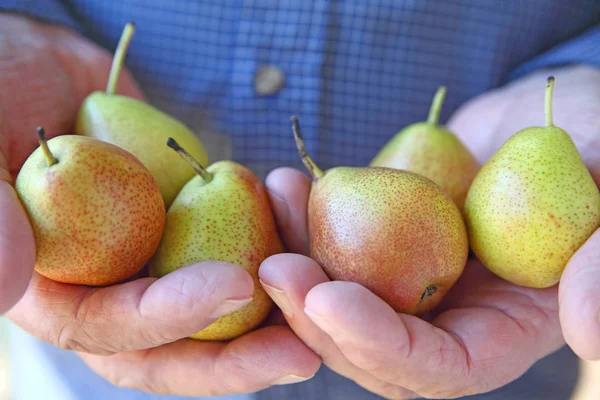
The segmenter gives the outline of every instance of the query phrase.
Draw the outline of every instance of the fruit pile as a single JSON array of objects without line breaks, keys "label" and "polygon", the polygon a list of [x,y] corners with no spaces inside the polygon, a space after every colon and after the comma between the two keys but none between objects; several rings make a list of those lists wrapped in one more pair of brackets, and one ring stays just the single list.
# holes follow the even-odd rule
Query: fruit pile
[{"label": "fruit pile", "polygon": [[[553,125],[551,106],[554,78],[549,77],[546,88],[546,127],[529,127],[515,133],[482,167],[455,135],[437,122],[447,89],[441,86],[434,98],[428,120],[408,126],[393,137],[367,167],[338,167],[322,172],[304,148],[298,117],[292,117],[292,129],[301,159],[313,178],[307,211],[310,253],[331,279],[358,282],[373,291],[398,312],[420,315],[435,308],[463,273],[470,249],[493,274],[518,285],[540,288],[556,285],[569,259],[600,225],[600,193],[568,133]],[[258,281],[258,267],[267,257],[284,251],[264,185],[249,169],[230,160],[208,164],[208,156],[201,142],[184,124],[144,102],[114,93],[135,25],[127,23],[117,48],[106,91],[90,93],[81,106],[73,134],[46,140],[43,128],[38,129],[39,146],[28,158],[17,177],[16,188],[34,229],[37,252],[35,270],[47,278],[70,284],[104,286],[131,279],[148,265],[150,276],[161,277],[181,267],[206,260],[215,260],[238,264],[250,273],[256,284],[252,303],[214,323],[191,337],[200,340],[228,340],[255,328],[266,318],[272,303]]]}]

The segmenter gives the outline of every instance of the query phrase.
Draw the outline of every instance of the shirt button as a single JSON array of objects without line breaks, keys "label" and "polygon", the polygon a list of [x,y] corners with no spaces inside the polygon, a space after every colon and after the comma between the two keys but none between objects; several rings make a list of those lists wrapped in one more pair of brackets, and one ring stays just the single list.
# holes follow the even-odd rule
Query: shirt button
[{"label": "shirt button", "polygon": [[266,96],[275,94],[282,88],[285,82],[285,77],[282,71],[277,67],[273,65],[264,65],[259,68],[255,74],[254,85],[256,92],[260,95]]}]

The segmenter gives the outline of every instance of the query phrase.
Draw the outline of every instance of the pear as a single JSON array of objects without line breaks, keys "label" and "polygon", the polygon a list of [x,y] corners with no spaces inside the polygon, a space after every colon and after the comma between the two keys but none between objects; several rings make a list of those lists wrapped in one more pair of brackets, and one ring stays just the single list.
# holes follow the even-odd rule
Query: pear
[{"label": "pear", "polygon": [[40,145],[28,158],[19,172],[16,181],[16,190],[28,214],[34,233],[36,245],[36,259],[35,270],[43,276],[58,282],[95,286],[111,285],[131,277],[143,268],[159,245],[165,222],[165,207],[159,188],[148,170],[132,155],[117,146],[91,138],[75,135],[63,135],[46,141],[43,128],[37,128]]},{"label": "pear", "polygon": [[114,94],[127,49],[135,30],[134,23],[128,23],[125,27],[114,57],[106,91],[96,91],[87,96],[80,108],[74,129],[74,133],[99,139],[116,145],[128,151],[135,156],[149,169],[159,186],[167,208],[186,182],[193,178],[193,172],[185,162],[163,145],[169,136],[175,138],[200,162],[206,164],[208,160],[207,152],[198,137],[184,124],[149,104],[131,97]]},{"label": "pear", "polygon": [[307,210],[310,256],[319,263],[330,279],[356,282],[371,290],[398,312],[417,315],[429,311],[439,303],[463,272],[468,254],[468,244],[466,228],[459,209],[444,190],[431,180],[413,172],[383,167],[336,167],[322,172],[305,150],[297,117],[292,117],[294,134],[300,157],[313,177]]},{"label": "pear", "polygon": [[176,140],[170,138],[166,144],[190,164],[197,175],[184,186],[168,210],[166,225],[162,241],[150,264],[150,275],[156,277],[161,277],[181,267],[208,260],[222,261],[242,266],[254,279],[253,301],[241,309],[222,317],[190,337],[199,340],[228,340],[239,336],[257,327],[267,317],[273,302],[259,283],[258,270],[261,263],[272,255],[283,252],[283,246],[278,234],[268,197],[262,183],[250,170],[233,161],[219,161],[205,168],[179,145]]},{"label": "pear", "polygon": [[443,188],[462,211],[464,205],[464,201],[471,183],[479,169],[480,165],[476,159],[455,134],[438,124],[439,116],[447,90],[445,86],[441,86],[436,93],[426,122],[417,122],[406,127],[397,133],[380,151],[371,162],[369,166],[377,166],[401,169],[411,171],[427,177]]},{"label": "pear", "polygon": [[545,126],[534,126],[523,129],[511,136],[493,156],[486,162],[474,180],[468,194],[465,205],[465,213],[472,250],[487,268],[502,278],[517,285],[535,288],[551,287],[558,282],[569,259],[600,225],[600,192],[569,134],[553,124],[551,104],[554,78],[549,76],[545,96]]}]

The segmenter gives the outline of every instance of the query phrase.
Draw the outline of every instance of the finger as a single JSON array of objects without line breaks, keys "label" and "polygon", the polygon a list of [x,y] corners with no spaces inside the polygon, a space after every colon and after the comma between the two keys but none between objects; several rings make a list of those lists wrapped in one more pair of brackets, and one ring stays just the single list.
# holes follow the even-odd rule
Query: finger
[{"label": "finger", "polygon": [[179,269],[159,279],[147,278],[105,288],[93,288],[57,283],[35,273],[25,297],[7,314],[15,323],[35,336],[63,348],[99,354],[108,354],[128,350],[146,349],[175,341],[198,332],[221,316],[233,312],[249,303],[254,289],[253,280],[245,270],[237,266],[219,262],[206,262]]},{"label": "finger", "polygon": [[269,194],[272,206],[275,214],[277,225],[283,240],[289,252],[308,255],[309,251],[309,246],[307,228],[307,208],[311,182],[307,176],[299,171],[291,168],[280,168],[271,172],[266,179],[266,188]]},{"label": "finger", "polygon": [[600,293],[598,289],[600,285],[600,230],[597,230],[570,260],[563,274],[559,287],[560,320],[564,336],[567,343],[579,357],[588,360],[600,360]]},{"label": "finger", "polygon": [[201,342],[187,339],[145,351],[125,352],[106,357],[86,354],[81,355],[91,368],[106,379],[118,386],[159,394],[176,394],[182,396],[218,396],[222,395],[255,392],[274,385],[295,383],[309,379],[316,373],[320,366],[320,359],[296,337],[288,327],[277,326],[264,328],[245,335],[227,344],[219,343]]},{"label": "finger", "polygon": [[304,312],[305,297],[312,288],[329,280],[319,265],[313,260],[307,257],[293,254],[280,254],[271,257],[264,261],[259,270],[261,283],[277,305],[281,308],[289,324],[296,334],[314,351],[321,356],[326,365],[337,373],[354,381],[372,392],[379,394],[388,398],[403,399],[413,398],[413,393],[401,387],[383,381],[363,371],[358,367],[347,360],[328,334],[319,328]]},{"label": "finger", "polygon": [[432,325],[414,316],[398,314],[382,300],[361,285],[347,282],[331,282],[316,286],[307,294],[305,311],[318,326],[330,335],[345,356],[354,364],[363,370],[385,381],[404,387],[428,398],[451,398],[489,391],[507,383],[524,373],[540,356],[535,340],[523,333],[523,328],[501,311],[475,308],[449,311],[439,316]]},{"label": "finger", "polygon": [[26,214],[13,187],[6,181],[10,179],[8,172],[0,166],[0,314],[4,314],[19,301],[25,292],[31,278],[35,262],[35,244],[33,234]]}]

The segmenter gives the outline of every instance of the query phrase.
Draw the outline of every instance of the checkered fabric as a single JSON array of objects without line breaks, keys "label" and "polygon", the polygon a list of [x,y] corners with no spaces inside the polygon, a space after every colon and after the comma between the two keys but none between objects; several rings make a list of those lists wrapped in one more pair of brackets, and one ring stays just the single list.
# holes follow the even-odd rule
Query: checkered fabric
[{"label": "checkered fabric", "polygon": [[[111,50],[115,47],[125,23],[133,19],[138,27],[129,52],[128,65],[153,103],[183,120],[199,132],[208,131],[230,138],[233,158],[244,163],[261,175],[280,165],[300,166],[290,131],[289,116],[297,113],[303,127],[307,148],[324,169],[338,165],[365,165],[392,135],[405,125],[425,118],[434,92],[442,84],[448,85],[448,93],[441,117],[442,122],[462,103],[474,96],[535,69],[564,63],[590,63],[600,66],[600,2],[596,0],[443,0],[295,1],[87,0],[0,0],[0,9],[15,9],[40,18],[69,26]],[[280,92],[266,97],[257,93],[253,85],[255,72],[264,64],[274,64],[285,74],[285,85]],[[215,149],[212,159],[224,157]]]},{"label": "checkered fabric", "polygon": [[[15,11],[74,29],[113,51],[126,21],[136,21],[137,29],[126,62],[152,103],[186,122],[210,144],[211,160],[230,157],[247,165],[262,177],[273,168],[284,165],[301,167],[291,134],[289,115],[299,115],[308,150],[322,167],[367,164],[384,143],[403,126],[426,118],[433,94],[439,85],[448,85],[448,95],[440,118],[443,123],[459,105],[479,94],[543,67],[585,62],[600,67],[600,0],[305,0],[242,0],[0,0],[0,9]],[[268,389],[255,398],[300,399],[366,399],[377,398],[324,370],[317,379],[296,386]],[[48,357],[88,383],[72,383],[73,392],[87,399],[148,398],[142,394],[110,388],[74,359],[67,362],[64,355],[46,347]],[[535,385],[522,384],[518,392],[503,392],[491,398],[565,399],[572,385],[561,380],[577,367],[563,368],[572,359],[563,354],[561,378],[540,378]],[[254,84],[256,71],[263,65],[274,65],[283,72],[285,83],[280,90],[268,96],[257,91]]]}]

